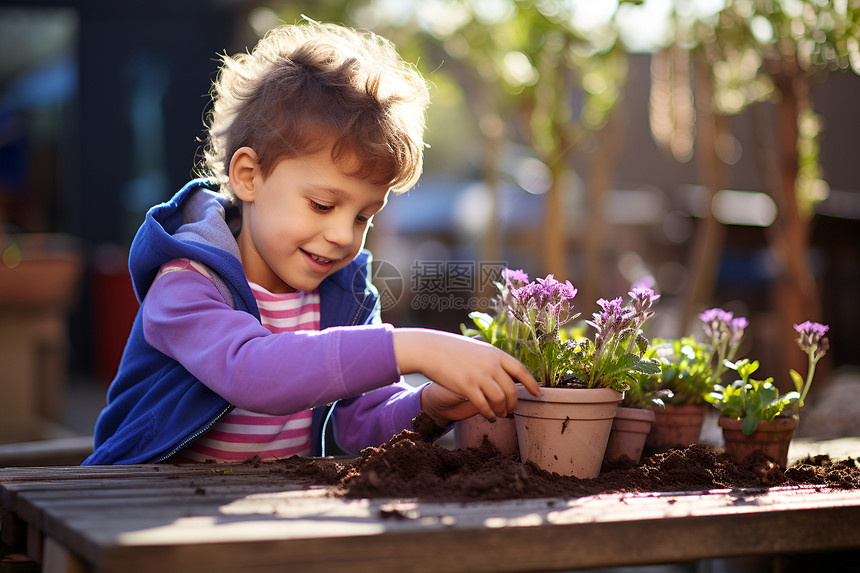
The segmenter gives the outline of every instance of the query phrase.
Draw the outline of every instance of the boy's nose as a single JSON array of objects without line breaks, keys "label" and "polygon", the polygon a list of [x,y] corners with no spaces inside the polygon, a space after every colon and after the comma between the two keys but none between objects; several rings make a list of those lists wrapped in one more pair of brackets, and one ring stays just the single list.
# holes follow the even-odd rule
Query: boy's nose
[{"label": "boy's nose", "polygon": [[345,218],[341,218],[344,220],[333,221],[326,230],[324,234],[326,240],[339,246],[346,246],[351,244],[354,239],[354,230],[352,220],[346,221]]}]

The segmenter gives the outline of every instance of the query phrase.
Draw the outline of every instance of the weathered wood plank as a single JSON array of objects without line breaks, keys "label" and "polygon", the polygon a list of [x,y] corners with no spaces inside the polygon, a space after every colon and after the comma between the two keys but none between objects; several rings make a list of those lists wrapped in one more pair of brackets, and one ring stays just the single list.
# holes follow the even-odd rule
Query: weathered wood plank
[{"label": "weathered wood plank", "polygon": [[174,479],[145,479],[131,478],[127,480],[100,479],[96,480],[20,482],[8,484],[5,490],[16,497],[26,492],[30,498],[36,497],[47,500],[52,498],[61,499],[67,498],[69,492],[77,492],[89,497],[103,497],[122,496],[129,498],[132,492],[137,496],[150,496],[165,495],[172,491],[182,494],[193,493],[204,494],[209,491],[228,490],[242,490],[247,492],[251,488],[259,488],[264,491],[268,489],[282,491],[305,489],[313,487],[309,482],[305,483],[265,477],[244,476],[231,480],[216,477],[203,476],[187,478],[178,476]]},{"label": "weathered wood plank", "polygon": [[72,473],[50,468],[15,474],[8,482],[0,471],[0,491],[5,492],[4,507],[89,568],[99,571],[170,571],[207,572],[284,570],[327,571],[343,566],[353,571],[515,571],[588,568],[696,560],[711,557],[783,554],[860,548],[860,490],[837,491],[814,487],[790,487],[767,490],[723,490],[697,493],[611,494],[571,499],[548,499],[471,503],[420,503],[390,500],[349,500],[333,496],[328,488],[309,489],[276,473],[246,465],[238,472],[223,474],[206,467],[126,468],[77,468]]},{"label": "weathered wood plank", "polygon": [[176,475],[196,476],[209,474],[218,475],[257,475],[268,473],[276,473],[281,469],[289,466],[289,461],[273,461],[261,465],[250,463],[228,464],[149,464],[127,465],[19,467],[0,468],[0,482],[72,479],[105,477],[118,478],[137,476]]},{"label": "weathered wood plank", "polygon": [[[728,516],[647,522],[631,521],[616,523],[575,524],[552,527],[508,527],[491,531],[475,529],[460,530],[456,528],[370,536],[346,536],[337,538],[277,539],[218,545],[223,551],[200,544],[189,546],[190,551],[159,545],[138,548],[112,546],[106,553],[105,567],[109,570],[121,563],[142,571],[168,559],[184,572],[228,571],[240,568],[244,571],[286,570],[330,571],[342,566],[356,572],[407,571],[534,571],[664,563],[700,559],[715,556],[735,556],[842,548],[850,541],[844,536],[822,538],[798,526],[802,524],[820,531],[832,517],[843,519],[851,515],[829,515],[812,511],[789,521],[760,514],[742,524]],[[768,546],[768,539],[750,535],[751,530],[766,530],[791,531]]]},{"label": "weathered wood plank", "polygon": [[[127,495],[127,491],[134,491],[137,496],[148,495],[148,491],[171,487],[178,488],[190,487],[196,490],[220,485],[235,484],[250,487],[268,487],[290,489],[309,487],[308,483],[287,480],[284,475],[269,466],[262,472],[250,466],[243,466],[235,469],[222,467],[210,466],[166,466],[165,470],[157,466],[147,466],[143,469],[127,469],[134,466],[109,466],[102,468],[74,468],[73,472],[57,471],[67,468],[29,468],[19,473],[15,467],[7,471],[0,470],[0,505],[15,512],[17,505],[17,496],[23,492],[44,492],[44,496],[67,497],[68,491],[76,491],[78,496],[99,495],[103,491],[117,491]],[[111,468],[117,470],[112,473],[102,471]]]},{"label": "weathered wood plank", "polygon": [[[398,549],[406,540],[445,548],[448,554],[466,537],[484,545],[515,530],[520,538],[539,531],[528,552],[550,550],[554,544],[566,545],[598,530],[613,542],[604,554],[587,544],[568,550],[562,562],[573,568],[582,562],[603,566],[704,558],[710,555],[739,555],[852,547],[860,537],[860,495],[847,496],[837,493],[784,491],[761,495],[739,492],[668,496],[602,496],[567,501],[543,500],[481,504],[388,504],[320,497],[313,499],[274,495],[260,496],[200,512],[196,506],[189,516],[163,506],[153,513],[136,511],[113,520],[99,512],[61,515],[48,511],[56,523],[46,523],[46,530],[61,537],[65,530],[86,531],[88,555],[94,562],[106,565],[113,558],[125,563],[141,562],[141,571],[156,565],[150,560],[162,550],[171,553],[172,564],[192,560],[177,570],[227,571],[240,566],[253,568],[256,553],[280,555],[280,564],[308,568],[319,559],[332,564],[331,545],[348,541],[376,554],[399,555],[390,567],[422,570],[409,555],[400,555]],[[684,548],[674,541],[668,555],[642,537],[642,531],[661,530],[661,536],[672,535],[682,538],[690,528],[699,540]],[[439,556],[425,555],[434,566],[462,570],[502,570],[495,565],[485,568],[460,554],[450,563],[439,564]],[[514,569],[549,568],[548,564],[512,555],[510,546],[493,549]],[[816,533],[809,534],[809,524],[830,511],[830,517],[822,518],[822,531],[840,526],[839,536],[819,539]],[[802,538],[787,542],[781,537],[786,528],[806,532]],[[758,529],[775,530],[777,537],[769,540]],[[82,541],[70,538],[66,542],[76,550]],[[385,570],[378,560],[366,570]],[[461,550],[467,553],[476,546],[467,543]],[[385,520],[382,515],[412,516]],[[260,568],[273,565],[267,560],[262,560]],[[330,543],[316,546],[320,539],[328,539]],[[730,527],[731,536],[721,530]]]}]

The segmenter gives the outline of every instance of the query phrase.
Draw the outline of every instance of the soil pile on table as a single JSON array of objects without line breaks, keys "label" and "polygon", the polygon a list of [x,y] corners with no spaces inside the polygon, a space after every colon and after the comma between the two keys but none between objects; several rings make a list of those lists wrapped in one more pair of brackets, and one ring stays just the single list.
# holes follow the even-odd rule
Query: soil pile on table
[{"label": "soil pile on table", "polygon": [[283,471],[294,477],[302,477],[319,484],[333,486],[338,495],[351,498],[407,498],[428,501],[487,501],[523,498],[559,497],[579,497],[604,493],[705,491],[714,489],[763,488],[775,486],[813,485],[836,488],[860,489],[860,461],[852,459],[833,461],[827,455],[804,459],[784,471],[762,452],[755,452],[742,463],[737,464],[723,452],[707,445],[695,444],[685,448],[652,455],[638,464],[622,463],[606,466],[598,477],[589,479],[561,476],[544,471],[529,463],[521,463],[516,456],[502,457],[488,442],[479,448],[449,450],[423,441],[415,432],[403,431],[381,446],[364,449],[359,457],[347,460],[298,458],[285,459]]}]

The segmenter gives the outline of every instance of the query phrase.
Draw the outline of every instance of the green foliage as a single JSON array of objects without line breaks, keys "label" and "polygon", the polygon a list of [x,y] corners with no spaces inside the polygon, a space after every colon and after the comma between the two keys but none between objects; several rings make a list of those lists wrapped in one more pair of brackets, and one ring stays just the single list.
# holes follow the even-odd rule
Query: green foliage
[{"label": "green foliage", "polygon": [[643,357],[653,361],[657,364],[657,372],[637,373],[635,382],[625,396],[624,405],[635,407],[663,407],[667,405],[706,404],[705,397],[714,387],[710,380],[711,374],[711,349],[706,345],[697,343],[691,335],[678,339],[670,340],[655,338],[652,346],[642,353]]},{"label": "green foliage", "polygon": [[659,358],[660,365],[659,388],[665,391],[665,402],[673,405],[696,404],[705,404],[707,395],[714,389],[711,379],[712,371],[710,366],[712,350],[709,346],[696,342],[692,336],[671,340],[656,339],[651,352]]},{"label": "green foliage", "polygon": [[742,431],[749,436],[755,431],[760,420],[771,420],[780,415],[787,406],[800,399],[799,392],[789,392],[781,396],[771,377],[764,380],[755,380],[750,377],[758,368],[760,362],[743,359],[735,363],[728,363],[729,368],[737,372],[740,378],[728,386],[716,385],[714,391],[709,394],[707,400],[720,410],[720,415],[743,420]]},{"label": "green foliage", "polygon": [[590,387],[610,387],[616,390],[631,394],[631,398],[625,403],[631,403],[634,396],[639,396],[644,399],[639,377],[659,374],[660,366],[658,361],[642,354],[647,348],[647,339],[637,332],[636,336],[635,353],[629,344],[630,337],[623,339],[608,352],[604,352],[594,360],[595,346],[591,340],[585,339],[580,342],[582,349],[582,358],[580,362],[581,372],[580,377],[585,380],[593,380]]},{"label": "green foliage", "polygon": [[470,337],[477,337],[515,357],[526,365],[529,360],[523,340],[524,331],[518,322],[504,312],[497,317],[481,312],[473,312],[468,315],[472,320],[476,328],[471,329],[461,324],[461,330],[464,335]]},{"label": "green foliage", "polygon": [[671,397],[671,392],[662,388],[659,376],[661,365],[654,357],[653,347],[643,354],[643,358],[657,363],[657,372],[644,373],[640,372],[635,372],[622,401],[621,405],[625,407],[642,408],[664,408],[667,398]]},{"label": "green foliage", "polygon": [[[639,377],[649,377],[660,373],[660,362],[653,358],[626,351],[627,344],[619,344],[615,353],[603,353],[598,363],[594,361],[595,349],[594,342],[581,336],[581,329],[560,330],[557,338],[543,340],[539,345],[536,339],[527,336],[528,330],[521,322],[509,315],[494,318],[487,313],[473,312],[468,315],[472,319],[475,329],[461,325],[461,331],[465,336],[478,337],[518,359],[534,374],[539,383],[546,386],[557,386],[567,380],[574,379],[584,382],[591,380],[594,371],[594,381],[587,387],[607,387],[636,396],[642,396]],[[662,406],[658,396],[638,399],[636,403],[651,403]],[[648,344],[641,335],[637,350]]]},{"label": "green foliage", "polygon": [[470,313],[474,328],[460,327],[465,336],[478,337],[518,359],[532,372],[539,384],[550,387],[562,386],[570,383],[591,388],[612,388],[621,392],[629,391],[639,399],[643,399],[638,377],[660,374],[660,361],[646,355],[649,345],[641,330],[643,323],[654,313],[650,309],[659,297],[650,289],[634,289],[629,293],[632,298],[628,306],[622,307],[620,298],[611,301],[599,300],[606,312],[594,314],[595,320],[584,323],[596,329],[593,340],[583,335],[584,328],[561,328],[578,315],[572,313],[570,303],[577,291],[570,283],[560,283],[551,276],[529,283],[526,273],[504,269],[505,283],[497,282],[496,316],[480,312]]},{"label": "green foliage", "polygon": [[539,383],[545,386],[558,386],[563,379],[575,376],[578,369],[576,365],[583,359],[582,350],[577,342],[567,336],[561,336],[558,329],[555,337],[544,337],[540,339],[532,336],[528,327],[509,313],[503,313],[494,318],[488,314],[480,312],[473,312],[468,315],[472,320],[476,328],[471,328],[461,325],[461,331],[465,336],[478,337],[514,357],[531,371]]}]

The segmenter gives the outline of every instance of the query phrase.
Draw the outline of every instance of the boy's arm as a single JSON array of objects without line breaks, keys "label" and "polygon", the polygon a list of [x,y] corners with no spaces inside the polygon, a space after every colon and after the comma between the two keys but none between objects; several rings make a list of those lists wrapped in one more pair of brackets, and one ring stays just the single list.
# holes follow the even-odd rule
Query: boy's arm
[{"label": "boy's arm", "polygon": [[361,396],[340,401],[336,404],[333,415],[333,421],[339,447],[356,455],[362,449],[369,446],[377,446],[386,442],[394,435],[404,430],[412,430],[412,421],[420,412],[420,397],[424,387],[414,387],[401,380],[400,382],[369,392]]},{"label": "boy's arm", "polygon": [[177,360],[195,377],[235,406],[262,413],[281,415],[371,391],[400,380],[393,349],[392,328],[386,325],[372,325],[290,333],[272,334],[253,316],[229,306],[209,279],[195,272],[178,271],[164,274],[154,282],[143,302],[144,335],[148,343],[161,352]]},{"label": "boy's arm", "polygon": [[450,416],[463,416],[463,410],[456,406],[467,400],[470,408],[492,421],[497,416],[505,416],[511,413],[517,401],[516,382],[522,383],[529,392],[536,396],[540,395],[538,384],[528,369],[512,356],[485,342],[456,334],[420,328],[397,328],[394,334],[394,347],[397,363],[402,374],[419,373],[448,390],[444,395],[437,395],[441,400],[425,400],[426,412],[439,422],[445,416],[448,420],[461,419]]}]

